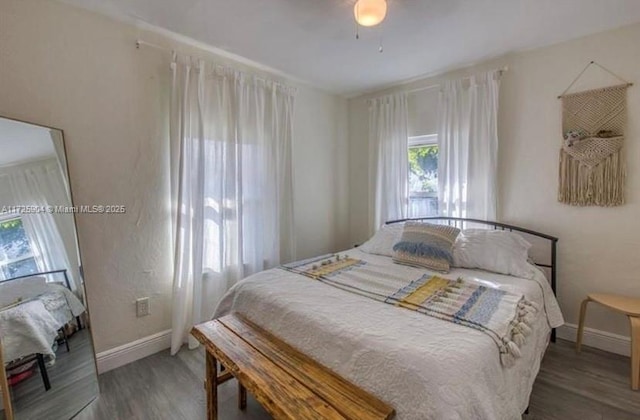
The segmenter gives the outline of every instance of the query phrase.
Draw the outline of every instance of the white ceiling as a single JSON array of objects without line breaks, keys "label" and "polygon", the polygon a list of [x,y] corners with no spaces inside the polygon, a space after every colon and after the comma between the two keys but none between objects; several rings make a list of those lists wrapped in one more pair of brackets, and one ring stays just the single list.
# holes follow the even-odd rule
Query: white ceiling
[{"label": "white ceiling", "polygon": [[3,118],[0,118],[0,166],[41,159],[46,157],[55,156],[55,151],[49,129],[42,127]]},{"label": "white ceiling", "polygon": [[[388,16],[380,26],[361,30],[361,40],[356,40],[352,10],[354,0],[66,0],[64,1],[122,17],[137,18],[148,23],[248,58],[330,91],[349,95],[424,75],[433,74],[518,50],[547,45],[640,21],[640,0],[388,0]],[[384,52],[378,53],[379,36],[383,36]]]}]

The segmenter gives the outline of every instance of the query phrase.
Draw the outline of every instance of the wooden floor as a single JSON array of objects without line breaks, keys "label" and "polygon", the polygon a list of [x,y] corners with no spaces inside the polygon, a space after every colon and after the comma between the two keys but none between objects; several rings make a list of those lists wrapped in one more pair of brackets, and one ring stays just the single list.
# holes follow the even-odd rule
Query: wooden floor
[{"label": "wooden floor", "polygon": [[[640,392],[631,391],[629,387],[629,359],[624,357],[584,347],[583,353],[577,356],[573,350],[573,343],[560,340],[549,347],[535,385],[530,403],[530,414],[522,418],[526,420],[558,419],[567,420],[628,420],[640,418]],[[204,374],[204,358],[202,350],[182,350],[177,357],[172,357],[165,351],[104,374],[99,377],[101,396],[84,410],[77,418],[106,420],[127,419],[205,419],[205,401],[203,385]],[[221,385],[219,392],[219,418],[224,420],[249,419],[261,420],[270,418],[250,395],[248,399],[248,407],[245,412],[239,411],[236,404],[236,385],[233,380]]]},{"label": "wooden floor", "polygon": [[[84,329],[76,333],[69,338],[70,351],[68,352],[63,344],[57,349],[55,364],[46,368],[51,384],[51,390],[45,391],[41,376],[38,370],[30,377],[11,388],[12,402],[16,420],[49,419],[47,420],[68,419],[77,413],[98,395],[98,385],[89,329]],[[3,414],[0,414],[0,419],[4,418]]]},{"label": "wooden floor", "polygon": [[583,350],[579,355],[574,352],[574,344],[563,340],[559,340],[550,346],[545,356],[530,399],[530,414],[525,419],[623,420],[640,419],[640,391],[631,391],[630,386],[630,358],[583,346]]},{"label": "wooden floor", "polygon": [[[187,419],[202,420],[206,419],[205,408],[206,404],[204,390],[204,352],[202,348],[192,351],[182,349],[176,357],[169,356],[169,350],[161,352],[99,376],[100,396],[76,417],[77,420],[158,420],[162,419],[173,420]],[[248,394],[247,408],[244,412],[237,409],[237,389],[235,380],[222,384],[219,388],[219,420],[252,419],[267,419],[271,418],[252,397]]]}]

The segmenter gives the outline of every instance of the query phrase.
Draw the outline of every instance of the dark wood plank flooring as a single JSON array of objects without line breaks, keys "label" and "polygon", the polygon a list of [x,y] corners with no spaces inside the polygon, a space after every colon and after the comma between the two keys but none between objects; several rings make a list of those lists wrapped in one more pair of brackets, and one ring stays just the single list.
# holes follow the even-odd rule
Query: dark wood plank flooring
[{"label": "dark wood plank flooring", "polygon": [[[99,376],[100,397],[91,404],[76,417],[77,420],[125,420],[196,419],[201,420],[206,418],[206,403],[204,389],[204,352],[201,346],[198,350],[189,351],[183,348],[176,357],[172,357],[167,350],[103,374]],[[219,419],[225,420],[246,419],[267,419],[271,418],[257,402],[249,394],[246,411],[237,410],[237,387],[234,379],[221,385],[218,390],[219,408]]]},{"label": "dark wood plank flooring", "polygon": [[630,359],[626,357],[583,346],[583,350],[579,355],[574,352],[574,343],[558,339],[556,344],[551,344],[544,358],[539,375],[536,380],[530,402],[530,414],[524,419],[603,420],[640,420],[640,391],[631,391],[630,386]]},{"label": "dark wood plank flooring", "polygon": [[[536,381],[530,403],[530,414],[522,418],[526,420],[627,420],[640,418],[640,392],[631,391],[629,387],[629,358],[586,347],[580,355],[576,355],[570,342],[559,340],[556,344],[551,344],[544,359],[541,371]],[[204,352],[200,349],[194,351],[182,350],[177,357],[172,357],[165,351],[104,374],[99,377],[101,396],[78,415],[77,419],[128,419],[205,419],[204,374]],[[219,418],[224,420],[249,419],[254,420],[270,419],[268,415],[250,395],[247,410],[243,412],[237,409],[235,380],[221,385],[219,392]]]},{"label": "dark wood plank flooring", "polygon": [[[38,369],[32,376],[11,388],[12,401],[16,420],[22,420],[45,419],[49,420],[68,419],[77,413],[98,395],[98,384],[89,329],[84,329],[76,333],[69,338],[70,351],[68,353],[64,345],[59,346],[56,352],[56,361],[52,366],[46,367],[52,388],[46,392]],[[4,414],[0,414],[0,419],[4,418]]]}]

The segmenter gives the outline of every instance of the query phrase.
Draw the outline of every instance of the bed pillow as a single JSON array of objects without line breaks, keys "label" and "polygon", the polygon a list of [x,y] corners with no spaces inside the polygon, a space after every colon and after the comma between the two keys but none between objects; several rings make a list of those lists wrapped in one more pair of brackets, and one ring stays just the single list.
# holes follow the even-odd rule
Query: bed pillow
[{"label": "bed pillow", "polygon": [[383,225],[368,241],[361,245],[358,249],[366,253],[392,257],[393,253],[393,246],[400,241],[402,234],[404,223],[395,223],[387,225]]},{"label": "bed pillow", "polygon": [[409,222],[405,223],[400,241],[393,246],[394,251],[393,256],[394,262],[413,266],[422,267],[441,272],[448,272],[453,261],[452,251],[456,238],[460,232],[458,228],[446,225],[439,225],[427,223]]},{"label": "bed pillow", "polygon": [[2,282],[0,282],[0,308],[2,308],[13,304],[19,301],[30,299],[42,293],[46,290],[46,278],[39,276],[34,276]]},{"label": "bed pillow", "polygon": [[528,252],[531,247],[530,243],[516,233],[498,230],[476,229],[468,229],[461,232],[454,245],[453,258],[453,266],[463,268],[477,268],[493,272],[525,278],[533,278],[536,269],[528,261]]}]

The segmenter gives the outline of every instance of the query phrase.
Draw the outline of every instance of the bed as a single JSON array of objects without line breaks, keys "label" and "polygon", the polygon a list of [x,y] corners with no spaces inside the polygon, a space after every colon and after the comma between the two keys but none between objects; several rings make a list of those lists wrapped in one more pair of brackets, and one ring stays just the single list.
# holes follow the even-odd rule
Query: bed
[{"label": "bed", "polygon": [[[14,368],[32,360],[34,355],[39,365],[46,390],[50,388],[46,370],[45,363],[54,363],[55,359],[54,344],[64,326],[76,318],[80,328],[80,315],[85,312],[85,307],[72,291],[65,270],[56,270],[7,280],[0,283],[0,332],[2,336],[2,343],[5,362],[10,364]],[[46,277],[57,273],[65,274],[66,283],[48,282]]]},{"label": "bed", "polygon": [[[217,308],[214,318],[236,311],[332,370],[393,406],[399,419],[519,419],[528,406],[529,397],[553,328],[563,325],[563,318],[554,295],[556,264],[556,238],[514,226],[469,219],[443,218],[428,218],[419,220],[460,226],[465,229],[470,226],[511,231],[536,240],[530,256],[539,260],[531,278],[523,278],[473,269],[454,269],[444,277],[452,279],[462,277],[489,284],[503,290],[521,293],[540,309],[531,323],[532,332],[512,365],[507,367],[502,363],[494,341],[483,332],[420,313],[380,302],[365,296],[344,290],[281,268],[271,269],[246,278],[228,291]],[[338,254],[373,266],[390,267],[409,278],[425,275],[425,269],[394,264],[389,256],[369,254],[355,248]]]}]

